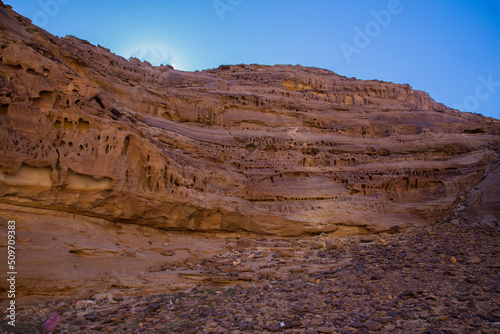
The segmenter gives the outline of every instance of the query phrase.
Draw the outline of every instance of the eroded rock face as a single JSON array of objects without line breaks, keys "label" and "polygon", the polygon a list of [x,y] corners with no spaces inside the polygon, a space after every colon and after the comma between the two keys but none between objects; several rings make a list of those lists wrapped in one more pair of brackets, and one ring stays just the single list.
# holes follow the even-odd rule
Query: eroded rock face
[{"label": "eroded rock face", "polygon": [[[360,226],[369,230],[384,230],[395,226],[422,225],[437,220],[449,211],[460,196],[486,179],[498,183],[498,170],[500,121],[452,110],[409,86],[377,81],[364,81],[343,77],[326,70],[296,66],[238,65],[192,73],[177,71],[168,66],[155,67],[137,60],[129,61],[74,37],[58,38],[34,26],[25,18],[0,5],[0,202],[91,216],[115,222],[139,224],[169,230],[212,231],[246,231],[264,234],[293,235],[334,231],[343,226]],[[489,198],[485,203],[489,217],[498,217],[499,200]],[[485,185],[477,189],[496,190]]]}]

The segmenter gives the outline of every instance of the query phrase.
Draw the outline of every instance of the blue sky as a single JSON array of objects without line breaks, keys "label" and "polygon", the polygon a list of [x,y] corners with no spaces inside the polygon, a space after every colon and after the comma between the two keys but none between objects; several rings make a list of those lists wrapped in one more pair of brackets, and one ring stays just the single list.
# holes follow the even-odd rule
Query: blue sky
[{"label": "blue sky", "polygon": [[181,70],[191,71],[217,67],[221,64],[256,63],[263,64],[298,64],[329,69],[341,75],[363,79],[377,79],[399,83],[408,83],[414,88],[428,92],[435,100],[456,108],[500,119],[500,0],[318,0],[305,1],[249,0],[109,1],[85,0],[3,0],[18,12],[57,36],[73,35],[108,48],[113,52],[127,58],[133,56],[148,60],[154,64],[168,63]]}]

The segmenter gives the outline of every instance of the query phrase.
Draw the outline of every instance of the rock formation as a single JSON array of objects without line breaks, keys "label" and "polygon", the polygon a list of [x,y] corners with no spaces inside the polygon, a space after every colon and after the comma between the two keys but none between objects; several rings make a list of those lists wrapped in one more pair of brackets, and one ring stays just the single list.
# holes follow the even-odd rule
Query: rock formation
[{"label": "rock formation", "polygon": [[[166,231],[239,232],[286,236],[335,232],[339,233],[382,231],[410,225],[425,225],[442,218],[458,204],[469,200],[472,206],[466,212],[468,219],[499,219],[499,180],[500,124],[498,120],[454,110],[434,101],[427,93],[414,90],[409,86],[374,80],[365,81],[344,77],[323,69],[298,66],[228,65],[193,73],[178,71],[169,66],[154,67],[136,59],[126,60],[101,47],[71,36],[59,38],[35,26],[0,2],[0,200],[2,225],[11,215],[22,218],[24,212],[33,231],[39,229],[33,216],[45,217],[46,228],[58,229],[68,223],[59,219],[141,225]],[[74,255],[91,256],[96,245],[74,246],[62,246]],[[106,254],[124,255],[121,250],[114,251],[110,244]]]},{"label": "rock formation", "polygon": [[355,225],[377,230],[410,224],[425,224],[435,220],[451,209],[457,197],[486,178],[485,172],[499,174],[492,166],[498,159],[500,123],[496,120],[452,110],[409,86],[377,81],[364,81],[343,77],[322,69],[291,66],[235,65],[193,73],[177,71],[168,66],[155,67],[134,59],[129,61],[75,37],[58,38],[34,26],[26,19],[2,6],[0,69],[0,202],[89,215],[114,221],[135,223],[170,230],[217,231],[247,231],[265,234],[292,235],[333,231],[344,225]]}]

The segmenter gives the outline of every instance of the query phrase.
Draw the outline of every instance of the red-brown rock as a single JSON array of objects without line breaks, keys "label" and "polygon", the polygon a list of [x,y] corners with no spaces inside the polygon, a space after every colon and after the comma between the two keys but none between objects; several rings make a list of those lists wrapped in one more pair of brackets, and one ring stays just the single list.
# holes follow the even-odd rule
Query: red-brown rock
[{"label": "red-brown rock", "polygon": [[[343,77],[327,70],[297,66],[231,65],[194,73],[177,71],[168,66],[155,67],[135,59],[127,60],[75,37],[58,38],[41,29],[0,2],[0,204],[8,205],[10,214],[0,213],[0,219],[9,220],[11,215],[30,217],[24,228],[33,232],[33,246],[41,223],[50,231],[59,230],[72,220],[85,225],[99,222],[99,229],[116,223],[136,224],[169,231],[238,232],[242,231],[285,236],[324,232],[351,233],[387,230],[408,225],[424,225],[443,217],[466,193],[472,204],[466,213],[469,219],[499,219],[499,149],[500,121],[454,110],[434,101],[429,95],[405,85]],[[106,256],[127,256],[131,253],[107,244],[98,251],[95,243],[75,243],[78,232],[68,227],[66,246],[73,255],[88,257],[100,252]],[[27,207],[44,210],[36,223]]]}]

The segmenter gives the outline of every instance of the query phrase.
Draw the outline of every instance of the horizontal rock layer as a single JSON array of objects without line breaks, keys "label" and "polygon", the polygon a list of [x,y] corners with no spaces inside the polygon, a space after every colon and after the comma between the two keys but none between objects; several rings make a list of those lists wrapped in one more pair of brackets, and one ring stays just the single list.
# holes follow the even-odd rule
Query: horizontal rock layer
[{"label": "horizontal rock layer", "polygon": [[343,77],[326,70],[299,66],[226,65],[195,73],[177,71],[169,66],[154,67],[136,59],[126,60],[101,47],[73,37],[58,38],[37,27],[2,4],[0,10],[0,201],[12,205],[45,209],[90,216],[115,222],[140,224],[167,230],[214,231],[246,231],[264,234],[295,235],[335,231],[344,226],[359,226],[367,230],[385,230],[398,226],[427,224],[445,215],[469,190],[474,189],[475,208],[469,213],[470,219],[498,217],[498,199],[487,196],[498,190],[500,121],[450,109],[410,86],[378,81],[364,81]]}]

